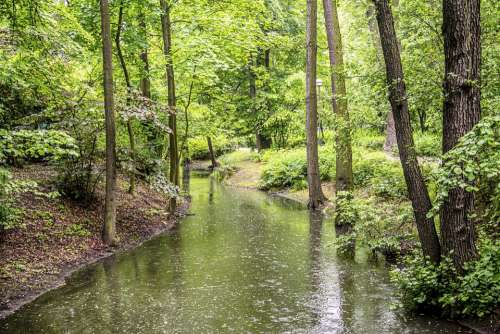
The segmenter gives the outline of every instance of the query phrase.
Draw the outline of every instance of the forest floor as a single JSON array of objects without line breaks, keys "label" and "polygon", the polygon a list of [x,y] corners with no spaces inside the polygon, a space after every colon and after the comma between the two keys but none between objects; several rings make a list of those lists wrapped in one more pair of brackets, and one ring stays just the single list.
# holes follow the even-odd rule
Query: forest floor
[{"label": "forest floor", "polygon": [[[50,199],[29,192],[16,198],[15,206],[21,209],[21,227],[7,231],[0,243],[0,319],[49,290],[64,284],[65,278],[73,272],[82,267],[114,253],[135,247],[156,235],[173,227],[178,220],[185,214],[190,204],[184,199],[175,215],[167,213],[168,199],[139,182],[134,196],[127,193],[128,182],[119,176],[117,196],[117,233],[120,240],[119,246],[111,248],[101,242],[101,230],[104,207],[104,194],[102,189],[98,189],[96,200],[86,207],[62,198]],[[24,168],[11,170],[15,180],[34,180],[42,187],[49,187],[51,181],[55,176],[55,171],[49,167],[40,165],[32,165]]]}]

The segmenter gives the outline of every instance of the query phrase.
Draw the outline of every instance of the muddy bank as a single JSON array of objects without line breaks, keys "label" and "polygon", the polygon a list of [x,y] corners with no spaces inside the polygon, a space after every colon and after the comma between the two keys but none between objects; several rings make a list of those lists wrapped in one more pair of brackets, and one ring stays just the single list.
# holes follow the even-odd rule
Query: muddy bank
[{"label": "muddy bank", "polygon": [[[128,185],[125,179],[119,178],[118,186],[117,231],[120,241],[119,247],[110,248],[103,244],[100,237],[102,224],[104,196],[102,190],[98,189],[96,199],[87,206],[82,206],[77,203],[60,198],[50,199],[30,193],[24,194],[15,199],[15,206],[20,209],[20,227],[5,232],[0,244],[0,319],[33,300],[45,292],[64,284],[65,278],[75,271],[87,265],[112,254],[136,247],[160,233],[171,229],[185,214],[189,206],[189,201],[184,198],[175,215],[167,213],[168,199],[143,184],[139,184],[134,195],[127,194]],[[44,188],[48,186],[55,173],[49,167],[36,165],[12,171],[14,179],[35,180]]]}]

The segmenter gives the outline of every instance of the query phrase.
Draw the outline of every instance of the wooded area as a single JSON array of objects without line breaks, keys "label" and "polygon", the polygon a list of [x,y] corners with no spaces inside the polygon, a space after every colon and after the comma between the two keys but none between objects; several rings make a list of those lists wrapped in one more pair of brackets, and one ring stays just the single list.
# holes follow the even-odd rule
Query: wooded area
[{"label": "wooded area", "polygon": [[[499,1],[490,0],[354,0],[236,0],[232,1],[148,0],[77,0],[3,0],[0,5],[0,255],[5,287],[16,278],[17,248],[35,247],[39,256],[48,249],[63,256],[60,244],[77,246],[92,241],[93,249],[114,249],[149,237],[154,228],[142,227],[143,222],[178,221],[189,205],[189,194],[181,189],[182,176],[209,161],[204,168],[221,180],[286,196],[307,203],[308,209],[333,217],[339,256],[350,257],[364,249],[395,264],[390,279],[398,289],[398,299],[405,309],[450,318],[483,317],[496,311],[500,297],[500,92]],[[65,212],[61,227],[45,227],[57,208]],[[90,219],[68,214],[70,209],[93,214]],[[22,262],[39,261],[24,253]],[[59,259],[58,267],[76,261]],[[131,238],[131,229],[142,236]],[[31,280],[38,275],[28,270]]]}]

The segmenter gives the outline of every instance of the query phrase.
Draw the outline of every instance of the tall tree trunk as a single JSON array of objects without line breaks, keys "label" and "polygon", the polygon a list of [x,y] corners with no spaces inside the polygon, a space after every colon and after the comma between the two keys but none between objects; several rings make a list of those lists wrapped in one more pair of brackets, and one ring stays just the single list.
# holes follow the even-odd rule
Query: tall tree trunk
[{"label": "tall tree trunk", "polygon": [[[443,124],[443,152],[446,153],[454,147],[462,136],[472,129],[474,125],[478,123],[480,118],[480,58],[481,54],[480,31],[480,0],[443,0],[443,25],[445,60]],[[460,188],[455,188],[449,191],[448,196],[442,208],[440,217],[443,254],[452,257],[456,268],[462,272],[464,263],[477,257],[475,242],[474,222],[468,216],[474,208],[474,195]]]},{"label": "tall tree trunk", "polygon": [[112,55],[112,47],[110,25],[109,5],[107,0],[100,0],[101,26],[102,45],[103,55],[103,72],[104,80],[103,84],[104,92],[105,117],[106,137],[106,180],[105,211],[104,223],[102,235],[104,242],[109,245],[115,245],[118,241],[116,234],[116,199],[115,195],[116,183],[116,150],[114,102],[113,93],[113,78]]},{"label": "tall tree trunk", "polygon": [[210,136],[207,136],[207,140],[209,151],[210,156],[212,165],[211,166],[212,169],[216,168],[219,165],[217,161],[216,160],[215,154],[214,152],[212,143],[211,138]]},{"label": "tall tree trunk", "polygon": [[316,209],[320,208],[326,199],[322,191],[319,168],[317,130],[317,102],[316,85],[317,45],[317,0],[307,0],[306,49],[307,53],[306,60],[306,126],[307,148],[307,157],[308,165],[307,172],[309,196],[308,208],[312,209]]},{"label": "tall tree trunk", "polygon": [[381,41],[385,60],[390,103],[394,117],[399,153],[410,200],[414,211],[417,228],[423,253],[436,263],[440,261],[440,246],[433,219],[427,218],[427,214],[431,208],[431,201],[418,163],[414,145],[403,72],[392,14],[387,0],[374,0],[377,11],[377,18]]},{"label": "tall tree trunk", "polygon": [[[368,4],[366,15],[368,19],[368,24],[372,39],[372,41],[377,53],[377,58],[381,71],[384,71],[385,67],[385,62],[384,58],[378,29],[376,21],[374,5]],[[397,145],[396,132],[395,128],[394,119],[390,105],[387,115],[386,122],[386,133],[384,145],[383,147],[385,152],[391,152],[393,148]]]},{"label": "tall tree trunk", "polygon": [[329,52],[331,79],[332,101],[332,108],[336,115],[337,122],[336,141],[336,192],[341,191],[348,191],[352,190],[353,181],[352,166],[352,155],[350,125],[347,103],[343,59],[343,55],[342,42],[338,17],[336,0],[323,0],[325,23]]},{"label": "tall tree trunk", "polygon": [[[168,103],[170,111],[169,120],[169,126],[172,132],[169,135],[169,150],[170,170],[170,174],[169,176],[170,182],[177,186],[179,185],[178,147],[177,140],[176,115],[176,104],[175,81],[171,47],[171,31],[170,8],[170,4],[167,6],[166,0],[160,0],[161,12],[162,36],[163,37],[164,53],[167,62],[166,69],[166,74],[168,93]],[[171,212],[175,212],[176,208],[176,199],[172,198],[170,201],[170,208]]]},{"label": "tall tree trunk", "polygon": [[[133,87],[132,87],[129,74],[123,54],[121,47],[121,34],[123,23],[123,9],[124,11],[123,0],[120,3],[117,30],[115,38],[115,42],[118,56],[121,67],[123,72],[127,90],[127,106],[129,106],[131,102],[131,94]],[[130,182],[128,191],[130,194],[134,194],[136,185],[136,159],[135,138],[131,119],[127,119],[127,129],[129,140],[131,160],[132,162],[132,169],[129,176]]]},{"label": "tall tree trunk", "polygon": [[139,23],[142,33],[144,39],[145,45],[140,55],[141,60],[143,64],[143,72],[141,76],[141,80],[140,85],[142,95],[147,98],[151,100],[151,85],[149,76],[150,71],[149,64],[149,52],[147,42],[148,37],[146,20],[145,15],[141,7],[139,14]]},{"label": "tall tree trunk", "polygon": [[[254,113],[257,113],[258,111],[255,106],[257,93],[256,82],[256,75],[254,69],[255,66],[260,66],[262,62],[258,60],[261,58],[261,54],[259,53],[255,62],[251,55],[248,64],[249,86],[249,96],[252,102],[252,108]],[[260,151],[271,147],[271,139],[261,133],[260,124],[258,120],[255,124],[255,134],[256,150]],[[269,51],[264,52],[264,64],[269,71]]]}]

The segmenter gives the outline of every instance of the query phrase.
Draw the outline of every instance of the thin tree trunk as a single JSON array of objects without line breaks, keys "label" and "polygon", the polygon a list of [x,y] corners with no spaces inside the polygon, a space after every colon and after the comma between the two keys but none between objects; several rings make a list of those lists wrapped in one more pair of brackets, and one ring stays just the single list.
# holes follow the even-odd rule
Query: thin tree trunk
[{"label": "thin tree trunk", "polygon": [[[131,98],[130,95],[133,88],[132,87],[129,74],[124,57],[122,52],[121,45],[121,33],[123,25],[123,9],[124,11],[123,0],[120,3],[119,13],[116,36],[115,37],[115,42],[117,50],[118,57],[123,72],[127,90],[127,106],[129,106],[131,102]],[[135,138],[131,120],[127,118],[127,130],[129,139],[130,151],[132,163],[132,170],[129,175],[130,181],[128,192],[131,194],[134,194],[136,185],[136,159]]]},{"label": "thin tree trunk", "polygon": [[[169,149],[170,171],[169,179],[174,185],[179,186],[178,148],[177,139],[176,116],[176,105],[175,82],[174,72],[171,48],[171,31],[170,8],[170,4],[167,6],[166,0],[160,0],[161,12],[162,36],[163,37],[164,53],[167,62],[166,69],[166,74],[168,93],[168,103],[170,111],[169,120],[169,125],[171,132],[169,135]],[[170,201],[170,208],[171,212],[175,212],[176,208],[176,199],[172,198]]]},{"label": "thin tree trunk", "polygon": [[[384,58],[378,29],[375,14],[375,10],[373,5],[369,4],[367,10],[366,15],[368,19],[368,24],[372,39],[372,41],[377,53],[377,58],[381,71],[385,71],[385,62]],[[383,148],[385,152],[391,152],[393,148],[397,145],[396,132],[395,128],[394,119],[392,112],[391,106],[389,105],[389,109],[387,114],[386,123],[386,133],[385,140]]]},{"label": "thin tree trunk", "polygon": [[[257,91],[256,84],[256,77],[254,69],[253,70],[254,66],[258,66],[262,63],[258,60],[261,58],[259,53],[255,62],[254,61],[252,56],[250,56],[248,65],[249,87],[249,96],[252,102],[252,108],[254,113],[257,113],[258,111],[255,106],[256,100]],[[260,122],[255,122],[255,136],[256,148],[259,152],[263,149],[269,148],[271,145],[270,139],[263,135],[260,130]],[[267,65],[269,62],[269,52],[264,54],[264,63],[266,66],[267,71],[268,69]]]},{"label": "thin tree trunk", "polygon": [[[151,100],[151,85],[149,76],[150,71],[149,60],[149,51],[147,45],[145,45],[140,55],[141,60],[143,64],[143,74],[141,75],[141,79],[140,86],[142,95],[147,98]],[[147,31],[147,27],[145,15],[141,7],[139,14],[139,24],[142,31],[142,34],[145,42],[147,42],[148,36]]]},{"label": "thin tree trunk", "polygon": [[207,140],[209,151],[210,156],[212,165],[211,166],[212,169],[216,168],[219,165],[217,161],[216,160],[215,154],[214,152],[212,143],[211,138],[210,136],[207,136]]},{"label": "thin tree trunk", "polygon": [[[470,131],[480,118],[480,58],[481,54],[480,31],[480,0],[443,0],[443,25],[445,60],[443,124],[443,152],[445,153],[452,149],[463,135]],[[443,249],[443,255],[452,257],[456,268],[461,272],[465,262],[475,259],[477,255],[475,240],[474,222],[468,217],[474,207],[474,195],[461,188],[455,188],[449,191],[448,196],[442,208],[440,218]]]},{"label": "thin tree trunk", "polygon": [[336,144],[336,192],[341,191],[348,191],[352,190],[353,181],[352,166],[352,155],[350,126],[347,102],[343,60],[342,42],[338,17],[336,0],[323,0],[325,23],[329,52],[331,79],[332,101],[332,107],[337,119]]},{"label": "thin tree trunk", "polygon": [[374,0],[377,11],[377,18],[381,41],[385,60],[390,103],[394,117],[399,153],[410,200],[414,211],[417,228],[423,253],[436,263],[440,261],[440,246],[433,219],[427,218],[427,214],[431,208],[431,201],[418,163],[414,145],[403,72],[392,14],[387,0]]},{"label": "thin tree trunk", "polygon": [[317,105],[316,82],[317,48],[317,0],[307,0],[307,14],[306,37],[306,48],[307,52],[306,61],[306,126],[307,148],[307,156],[308,166],[307,170],[309,197],[308,207],[311,209],[318,209],[322,206],[326,199],[322,191],[319,168],[317,129]]},{"label": "thin tree trunk", "polygon": [[116,234],[116,199],[115,195],[116,183],[116,150],[114,102],[113,93],[113,78],[112,55],[112,47],[110,25],[109,5],[107,0],[100,0],[101,25],[101,29],[103,56],[103,72],[104,80],[103,84],[104,90],[105,117],[106,137],[106,181],[105,212],[103,231],[102,236],[105,243],[109,245],[115,245],[118,241]]}]

